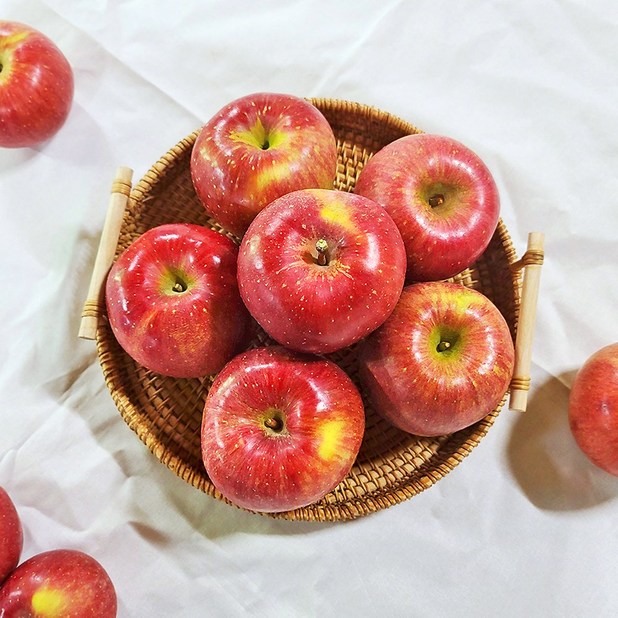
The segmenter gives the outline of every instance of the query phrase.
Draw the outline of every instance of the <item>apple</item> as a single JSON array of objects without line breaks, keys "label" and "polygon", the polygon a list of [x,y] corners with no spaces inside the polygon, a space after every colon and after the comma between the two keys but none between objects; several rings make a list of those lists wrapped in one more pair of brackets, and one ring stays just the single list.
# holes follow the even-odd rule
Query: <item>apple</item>
[{"label": "apple", "polygon": [[333,130],[321,112],[307,100],[290,95],[275,93],[255,93],[237,99],[227,104],[202,127],[194,144],[190,164],[191,175],[196,192],[210,216],[226,229],[240,237],[258,212],[275,199],[294,190],[309,188],[333,188],[337,165],[337,146]]},{"label": "apple", "polygon": [[114,618],[117,614],[117,598],[114,586],[107,573],[100,563],[90,556],[77,550],[56,549],[33,556],[18,566],[6,580],[0,590],[0,617],[5,618],[42,617],[49,618]]},{"label": "apple", "polygon": [[434,436],[452,433],[467,427],[480,420],[499,405],[509,386],[514,366],[514,347],[508,325],[496,306],[482,293],[455,283],[445,282],[420,282],[405,287],[398,304],[386,322],[363,342],[359,351],[359,371],[360,381],[376,411],[393,424],[406,432],[422,436]]},{"label": "apple", "polygon": [[569,423],[571,431],[578,445],[591,462],[612,475],[618,476],[618,341],[599,349],[589,357],[577,373],[569,397]]},{"label": "apple", "polygon": [[106,284],[106,303],[111,328],[121,347],[137,362],[156,373],[179,378],[201,377],[215,373],[244,345],[248,332],[250,317],[239,295],[236,276],[238,248],[233,240],[205,226],[171,223],[152,228],[137,238],[118,258],[110,270]]},{"label": "apple", "polygon": [[20,519],[18,513],[12,500],[7,491],[0,486],[0,585],[4,581],[9,574],[13,571],[18,564],[23,547],[23,531]]},{"label": "apple", "polygon": [[449,137],[429,134],[414,134],[397,139],[379,150],[367,163],[360,174],[355,187],[355,192],[370,198],[383,206],[397,224],[405,244],[407,256],[407,282],[440,280],[452,277],[474,263],[486,249],[497,226],[500,208],[498,190],[489,169],[477,155],[464,145]]},{"label": "apple", "polygon": [[241,297],[254,318],[271,337],[282,345],[303,352],[326,354],[353,344],[382,324],[394,308],[404,285],[406,260],[403,242],[396,226],[385,210],[367,198],[342,191],[319,189],[306,189],[290,193],[274,201],[254,219],[241,242],[238,261],[238,278]]},{"label": "apple", "polygon": [[365,425],[364,409],[359,391],[345,372],[333,362],[319,357],[297,353],[279,346],[253,348],[232,359],[216,377],[208,393],[204,408],[201,433],[201,447],[204,466],[212,482],[222,495],[238,506],[257,512],[279,512],[297,509],[317,501],[337,486],[350,470],[360,449]]},{"label": "apple", "polygon": [[0,146],[13,148],[33,146],[47,140],[57,133],[66,120],[72,104],[74,89],[74,80],[71,66],[59,48],[45,35],[27,25],[16,22],[0,20]]}]

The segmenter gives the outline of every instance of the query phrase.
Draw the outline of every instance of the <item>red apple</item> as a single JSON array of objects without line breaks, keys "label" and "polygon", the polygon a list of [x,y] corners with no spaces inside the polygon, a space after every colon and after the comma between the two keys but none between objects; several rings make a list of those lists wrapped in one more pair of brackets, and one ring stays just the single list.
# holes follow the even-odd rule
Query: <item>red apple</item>
[{"label": "red apple", "polygon": [[355,192],[370,198],[382,205],[397,224],[405,243],[408,262],[407,269],[407,281],[423,281],[447,279],[469,267],[486,249],[497,226],[499,215],[499,194],[491,173],[478,156],[464,145],[448,137],[428,134],[417,134],[403,137],[385,146],[371,158],[361,172],[355,187]]},{"label": "red apple", "polygon": [[597,351],[589,357],[577,374],[569,396],[569,418],[570,428],[578,445],[591,462],[608,473],[618,476],[618,342],[606,346]]},{"label": "red apple", "polygon": [[194,186],[208,213],[225,228],[238,236],[242,236],[253,219],[269,202],[291,191],[307,188],[332,188],[337,166],[336,140],[331,127],[319,110],[307,100],[289,95],[273,93],[255,93],[235,100],[225,106],[202,127],[194,145],[190,166]]},{"label": "red apple", "polygon": [[383,323],[395,306],[403,287],[405,276],[405,251],[401,237],[394,223],[385,210],[366,198],[342,191],[306,189],[290,193],[274,201],[256,217],[242,240],[239,253],[238,274],[240,293],[251,314],[270,336],[284,346],[304,352],[328,353],[350,345],[363,337]]},{"label": "red apple", "polygon": [[121,254],[110,270],[106,285],[106,302],[111,327],[120,345],[136,361],[154,372],[174,377],[200,377],[215,373],[234,355],[245,342],[250,318],[239,295],[236,276],[238,247],[227,237],[206,227],[189,224],[166,224],[151,229],[142,235]]},{"label": "red apple", "polygon": [[7,576],[13,571],[18,564],[23,547],[23,531],[20,519],[14,504],[8,493],[0,486],[0,585],[4,581]]},{"label": "red apple", "polygon": [[14,148],[36,145],[52,137],[63,125],[70,111],[74,90],[73,72],[66,58],[58,48],[47,36],[28,26],[17,22],[0,21],[0,146]]},{"label": "red apple", "polygon": [[506,393],[512,376],[514,360],[514,347],[509,328],[503,316],[491,301],[479,292],[454,283],[442,282],[423,282],[404,287],[399,303],[385,324],[364,341],[359,352],[359,370],[361,382],[377,411],[394,425],[409,433],[425,436],[435,436],[451,433],[467,427],[483,418],[498,406]]},{"label": "red apple", "polygon": [[358,390],[345,372],[331,361],[317,357],[295,353],[281,346],[251,349],[236,357],[219,373],[207,395],[204,409],[201,437],[203,463],[210,478],[221,494],[240,507],[259,512],[279,512],[303,507],[320,499],[338,485],[351,469],[361,445],[365,423],[363,404]]},{"label": "red apple", "polygon": [[0,617],[5,618],[93,618],[114,618],[117,614],[117,598],[113,584],[107,573],[98,561],[86,554],[75,550],[56,549],[33,556],[18,566],[8,578],[0,589]]}]

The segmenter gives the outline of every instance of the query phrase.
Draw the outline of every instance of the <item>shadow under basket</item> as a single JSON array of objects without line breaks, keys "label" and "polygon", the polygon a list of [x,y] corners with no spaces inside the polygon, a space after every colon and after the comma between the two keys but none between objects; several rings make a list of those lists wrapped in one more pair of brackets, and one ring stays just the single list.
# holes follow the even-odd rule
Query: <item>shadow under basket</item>
[{"label": "shadow under basket", "polygon": [[[500,405],[479,422],[459,432],[435,438],[422,438],[400,431],[376,414],[363,394],[366,407],[366,429],[359,455],[350,472],[337,488],[315,503],[297,510],[267,515],[290,520],[325,521],[349,520],[401,503],[433,485],[457,466],[483,438],[506,401],[507,392]],[[205,472],[200,453],[200,430],[204,401],[212,379],[174,379],[155,374],[138,365],[121,349],[111,330],[103,303],[99,303],[96,334],[98,354],[107,386],[123,419],[158,459],[186,482],[209,495],[227,502],[215,488]],[[165,223],[180,222],[198,223],[220,229],[206,214],[194,190],[190,175],[190,156],[198,131],[181,141],[155,163],[131,191],[120,228],[116,256],[148,229]],[[407,134],[421,132],[416,127],[386,112],[353,102],[325,99],[310,99],[329,121],[337,138],[338,164],[335,189],[351,191],[364,165],[371,156],[386,144]],[[516,264],[516,254],[504,223],[500,221],[487,250],[473,266],[453,279],[478,290],[491,299],[504,316],[515,339],[520,307],[522,276]],[[358,384],[356,349],[352,346],[329,356]],[[265,337],[253,345],[266,343]]]}]

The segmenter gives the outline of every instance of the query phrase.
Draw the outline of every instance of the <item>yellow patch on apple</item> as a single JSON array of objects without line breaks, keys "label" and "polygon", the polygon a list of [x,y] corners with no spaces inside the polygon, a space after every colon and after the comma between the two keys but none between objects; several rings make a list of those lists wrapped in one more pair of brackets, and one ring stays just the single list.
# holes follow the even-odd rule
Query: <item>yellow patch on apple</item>
[{"label": "yellow patch on apple", "polygon": [[[6,53],[11,51],[18,46],[21,41],[28,37],[30,33],[26,32],[20,32],[11,34],[3,38],[0,46],[2,51]],[[0,71],[0,83],[8,81],[10,75],[12,64],[13,64],[9,56],[7,55],[4,60],[2,68]]]},{"label": "yellow patch on apple", "polygon": [[[466,288],[462,286],[461,292],[457,295],[453,295],[453,297],[449,299],[451,305],[458,313],[460,315],[466,312],[471,305],[477,301],[476,297]],[[434,299],[433,304],[436,305],[441,301],[440,293],[434,293],[433,297]]]},{"label": "yellow patch on apple", "polygon": [[356,227],[350,216],[350,212],[347,206],[340,201],[335,199],[321,208],[320,215],[325,221],[339,225],[347,230],[355,231]]},{"label": "yellow patch on apple", "polygon": [[256,176],[255,182],[256,190],[258,194],[263,191],[274,181],[279,181],[288,178],[290,175],[290,166],[289,162],[276,162],[273,160],[272,165],[261,170],[260,170]]},{"label": "yellow patch on apple", "polygon": [[28,32],[16,32],[18,33],[11,34],[3,38],[2,44],[5,49],[15,46],[28,37],[30,33]]},{"label": "yellow patch on apple", "polygon": [[67,608],[66,595],[61,591],[57,589],[46,587],[42,587],[35,592],[32,597],[32,608],[35,615],[37,616],[53,618],[64,616]]},{"label": "yellow patch on apple", "polygon": [[339,437],[341,434],[344,427],[344,422],[340,420],[330,420],[325,422],[324,422],[320,429],[321,442],[319,446],[318,453],[321,459],[330,460],[338,453],[339,448]]}]

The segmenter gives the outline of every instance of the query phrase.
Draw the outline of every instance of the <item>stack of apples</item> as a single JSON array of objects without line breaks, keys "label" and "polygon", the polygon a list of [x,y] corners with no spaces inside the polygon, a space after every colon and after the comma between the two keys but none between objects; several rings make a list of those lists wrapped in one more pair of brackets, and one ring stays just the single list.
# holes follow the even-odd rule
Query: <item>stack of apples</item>
[{"label": "stack of apples", "polygon": [[0,487],[0,616],[7,618],[44,616],[48,618],[86,618],[94,616],[101,618],[114,618],[117,614],[117,597],[114,585],[102,565],[91,556],[78,550],[68,549],[54,549],[35,555],[20,563],[23,547],[23,528],[19,514],[12,499],[4,488]]},{"label": "stack of apples", "polygon": [[[230,102],[201,127],[192,151],[190,171],[196,193],[216,227],[171,222],[148,230],[123,252],[111,268],[106,285],[107,314],[116,339],[134,360],[156,373],[179,378],[215,376],[204,405],[201,436],[202,459],[210,480],[223,496],[240,507],[259,512],[289,511],[314,503],[335,488],[351,470],[364,437],[366,404],[403,431],[426,437],[456,432],[480,420],[501,403],[512,376],[514,357],[512,337],[504,317],[484,294],[451,281],[453,277],[474,263],[487,248],[499,221],[499,199],[496,185],[486,165],[469,148],[449,137],[425,134],[407,135],[385,146],[371,157],[358,177],[354,191],[336,190],[337,140],[326,118],[308,100],[285,94],[257,93]],[[353,376],[336,363],[336,354],[353,346],[358,365]],[[256,343],[256,327],[268,335],[268,343]]]}]

